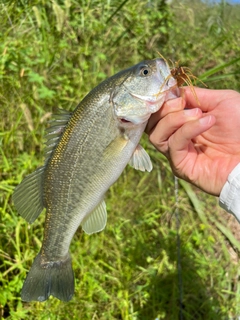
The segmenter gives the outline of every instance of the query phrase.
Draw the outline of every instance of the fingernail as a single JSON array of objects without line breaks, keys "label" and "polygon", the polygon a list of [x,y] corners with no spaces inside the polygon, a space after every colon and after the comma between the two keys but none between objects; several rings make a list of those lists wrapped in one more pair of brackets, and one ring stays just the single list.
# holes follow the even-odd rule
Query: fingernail
[{"label": "fingernail", "polygon": [[190,117],[191,115],[191,117],[195,116],[199,113],[199,109],[197,108],[193,108],[195,109],[185,109],[184,112],[186,116]]},{"label": "fingernail", "polygon": [[199,123],[202,125],[208,125],[211,121],[211,116],[206,116],[204,117],[199,119]]},{"label": "fingernail", "polygon": [[182,103],[182,99],[180,98],[174,98],[176,99],[171,99],[166,102],[167,106],[170,108],[177,108],[175,107],[179,108],[179,105],[180,107]]}]

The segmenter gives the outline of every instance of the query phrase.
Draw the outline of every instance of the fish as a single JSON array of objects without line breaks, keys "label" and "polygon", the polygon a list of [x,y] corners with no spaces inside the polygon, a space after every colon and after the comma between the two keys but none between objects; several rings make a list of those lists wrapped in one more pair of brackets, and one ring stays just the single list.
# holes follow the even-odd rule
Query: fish
[{"label": "fish", "polygon": [[128,163],[135,169],[150,172],[153,167],[149,156],[139,142],[151,114],[157,112],[165,101],[179,95],[176,91],[177,81],[173,78],[166,62],[161,57],[151,60],[145,60],[106,79],[89,92],[72,112],[61,110],[54,116],[46,133],[45,164],[27,176],[23,180],[15,189],[13,195],[13,202],[19,214],[31,224],[35,221],[45,208],[46,213],[43,239],[40,251],[36,257],[24,282],[21,294],[21,299],[26,302],[35,301],[45,301],[51,295],[62,301],[70,301],[74,294],[74,276],[69,249],[72,238],[80,225],[87,234],[97,233],[105,228],[107,221],[107,212],[104,197],[110,186],[117,180]]}]

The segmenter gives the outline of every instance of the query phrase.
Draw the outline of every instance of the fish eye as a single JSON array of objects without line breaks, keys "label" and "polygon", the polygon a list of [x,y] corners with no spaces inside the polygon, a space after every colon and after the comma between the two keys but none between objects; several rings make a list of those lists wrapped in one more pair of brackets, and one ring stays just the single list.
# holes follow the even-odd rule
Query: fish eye
[{"label": "fish eye", "polygon": [[148,67],[146,66],[145,66],[141,69],[140,74],[142,76],[147,76],[148,75],[150,71]]}]

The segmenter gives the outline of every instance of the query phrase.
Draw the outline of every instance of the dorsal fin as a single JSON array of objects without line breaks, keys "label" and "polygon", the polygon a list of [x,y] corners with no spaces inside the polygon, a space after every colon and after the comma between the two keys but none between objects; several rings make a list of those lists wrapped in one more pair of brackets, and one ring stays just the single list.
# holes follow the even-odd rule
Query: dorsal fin
[{"label": "dorsal fin", "polygon": [[65,129],[68,122],[72,115],[72,113],[68,111],[62,109],[58,109],[58,113],[53,115],[51,120],[49,122],[50,126],[46,131],[47,133],[45,137],[47,141],[46,140],[45,157],[45,163],[46,163],[48,159],[49,159],[56,147]]}]

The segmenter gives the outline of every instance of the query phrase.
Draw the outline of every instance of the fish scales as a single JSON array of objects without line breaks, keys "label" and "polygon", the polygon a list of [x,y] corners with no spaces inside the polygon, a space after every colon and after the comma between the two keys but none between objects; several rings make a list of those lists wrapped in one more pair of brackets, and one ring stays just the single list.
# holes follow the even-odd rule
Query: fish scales
[{"label": "fish scales", "polygon": [[[112,130],[106,135],[106,125],[112,113],[110,109],[102,108],[102,114],[94,112],[90,109],[94,115],[88,113],[88,117],[96,120],[86,121],[77,121],[75,127],[68,126],[72,129],[72,134],[64,148],[60,145],[59,149],[57,148],[52,158],[49,162],[46,172],[46,176],[51,175],[52,179],[45,184],[46,205],[51,207],[51,211],[56,212],[59,220],[51,219],[45,227],[47,236],[44,239],[43,244],[49,248],[49,258],[54,259],[56,254],[63,257],[67,254],[69,245],[71,240],[72,230],[76,230],[86,210],[90,211],[94,209],[96,202],[100,201],[106,190],[101,190],[101,185],[102,181],[96,181],[95,176],[99,169],[105,170],[106,162],[102,163],[102,154],[112,138],[109,137],[117,136],[118,131],[115,125],[107,128]],[[48,227],[57,230],[65,228],[64,233],[61,232],[62,239],[59,243],[58,234],[60,232],[48,233]],[[59,181],[67,185],[69,188],[59,188]],[[103,118],[98,126],[95,125],[101,115]],[[63,155],[64,162],[58,155],[59,150]],[[72,214],[73,210],[78,211],[77,217]],[[98,199],[92,202],[92,194]],[[101,143],[98,143],[97,137],[101,138]],[[94,177],[90,182],[89,175]],[[106,118],[107,110],[110,116]],[[68,130],[66,130],[63,135],[68,134]],[[52,190],[54,190],[54,198],[52,195]],[[84,132],[83,138],[80,132]],[[52,213],[47,211],[47,215]],[[81,166],[77,165],[81,162]],[[57,181],[55,177],[58,177]]]},{"label": "fish scales", "polygon": [[[58,186],[54,185],[56,180],[58,185],[62,180],[53,177],[45,186],[46,205],[51,208],[47,215],[52,211],[57,212],[58,220],[51,219],[49,223],[45,225],[46,235],[42,244],[49,248],[49,259],[54,259],[56,254],[63,257],[67,254],[71,239],[72,229],[75,232],[85,211],[90,211],[94,209],[96,203],[101,200],[106,190],[113,183],[109,182],[104,191],[101,186],[107,182],[97,179],[95,172],[106,171],[106,162],[101,162],[103,153],[109,144],[119,135],[119,131],[112,116],[112,112],[111,105],[108,100],[112,87],[107,87],[107,92],[92,99],[94,92],[78,106],[65,131],[61,140],[48,164],[46,171],[46,176],[55,174],[57,177],[62,176],[63,183],[68,185],[68,192],[65,190],[64,194],[58,191]],[[68,214],[74,211],[79,211],[78,216]],[[96,108],[96,103],[101,100],[101,108]],[[120,137],[119,140],[123,140],[121,144],[126,145],[126,140]],[[49,227],[57,231],[53,233],[48,232]],[[59,242],[58,233],[64,238]],[[95,195],[96,200],[92,201],[92,195]],[[94,178],[89,182],[89,175]],[[108,174],[114,176],[114,171]],[[118,140],[117,142],[116,146],[120,145]],[[107,175],[102,176],[108,179]],[[53,197],[52,190],[55,190]],[[79,162],[82,166],[77,166]],[[63,246],[58,246],[61,242]],[[58,231],[64,230],[64,233]],[[107,84],[104,84],[105,89]],[[108,168],[110,169],[109,161]],[[71,167],[69,170],[69,163]]]},{"label": "fish scales", "polygon": [[[168,66],[162,58],[144,61],[109,78],[93,89],[82,101],[72,113],[62,112],[55,117],[52,128],[48,129],[47,151],[45,165],[26,177],[16,189],[13,195],[13,200],[18,211],[26,220],[32,223],[45,207],[46,215],[42,246],[24,283],[21,296],[24,301],[43,301],[52,295],[63,301],[68,301],[72,298],[74,291],[74,278],[69,251],[70,243],[77,229],[81,225],[84,231],[89,234],[101,231],[105,228],[107,217],[104,195],[109,188],[117,179],[128,163],[136,169],[144,171],[151,171],[152,167],[150,159],[145,150],[139,145],[139,141],[151,114],[159,110],[164,101],[177,96],[176,81],[172,76]],[[24,193],[27,186],[28,194]]]}]

